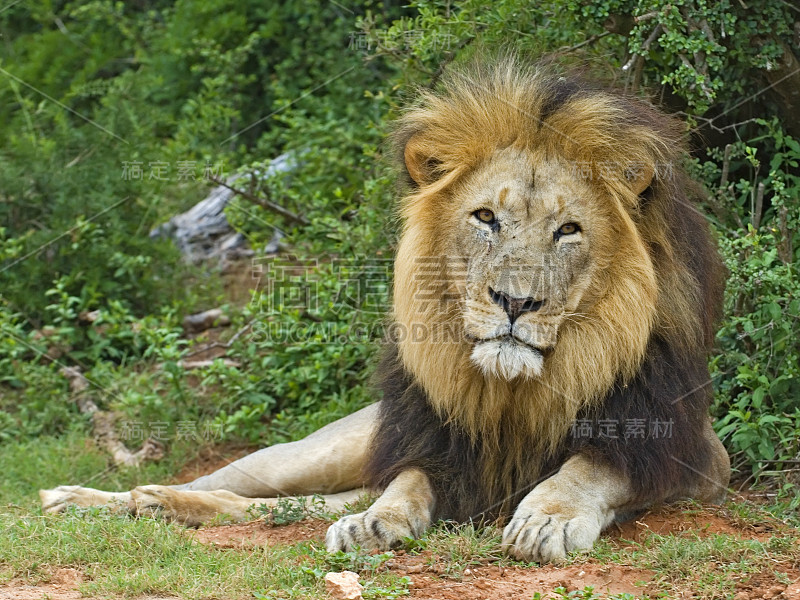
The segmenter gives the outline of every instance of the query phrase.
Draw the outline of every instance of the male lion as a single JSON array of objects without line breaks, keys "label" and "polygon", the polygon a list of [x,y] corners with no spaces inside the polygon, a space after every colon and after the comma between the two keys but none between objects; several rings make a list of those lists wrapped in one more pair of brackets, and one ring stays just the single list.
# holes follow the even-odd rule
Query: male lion
[{"label": "male lion", "polygon": [[275,503],[275,496],[323,493],[334,510],[355,499],[364,486],[383,492],[367,511],[334,522],[326,536],[328,549],[391,549],[408,537],[418,537],[438,518],[465,520],[509,516],[502,544],[513,558],[555,562],[573,550],[590,548],[605,526],[656,503],[689,497],[714,502],[723,499],[731,470],[726,452],[711,428],[707,412],[711,393],[706,362],[721,297],[722,269],[704,220],[695,207],[698,190],[681,169],[682,126],[644,102],[506,59],[450,74],[437,92],[428,92],[400,118],[395,138],[411,189],[400,205],[404,226],[395,264],[393,334],[378,370],[383,400],[324,428],[301,441],[269,447],[184,486],[147,486],[116,494],[69,486],[40,492],[45,510],[56,511],[68,504],[111,504],[140,513],[156,512],[187,524],[198,524],[222,512],[239,519],[253,503]]}]

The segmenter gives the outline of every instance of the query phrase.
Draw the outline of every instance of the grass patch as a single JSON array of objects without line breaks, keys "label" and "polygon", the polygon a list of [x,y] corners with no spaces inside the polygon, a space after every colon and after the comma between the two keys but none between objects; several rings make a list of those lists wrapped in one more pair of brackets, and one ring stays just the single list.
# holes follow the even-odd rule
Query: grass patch
[{"label": "grass patch", "polygon": [[465,569],[491,562],[499,562],[510,563],[511,561],[504,556],[501,550],[502,529],[492,525],[481,527],[471,523],[440,522],[420,540],[407,539],[407,548],[412,552],[429,551],[428,565],[437,565],[442,576],[458,580],[462,579]]},{"label": "grass patch", "polygon": [[249,512],[253,518],[262,518],[272,525],[283,525],[298,522],[308,518],[315,518],[325,520],[333,520],[337,515],[327,510],[324,497],[318,494],[314,494],[310,498],[305,496],[280,498],[275,506],[268,506],[264,504],[255,505],[250,508]]},{"label": "grass patch", "polygon": [[[135,519],[113,514],[105,508],[72,508],[60,515],[40,515],[38,489],[67,484],[77,484],[111,490],[126,490],[144,483],[168,482],[197,451],[196,446],[173,444],[166,459],[135,469],[109,468],[109,458],[78,428],[59,438],[43,437],[31,441],[8,443],[0,446],[0,501],[5,509],[0,516],[0,584],[17,578],[32,584],[48,582],[58,568],[75,568],[85,576],[79,590],[85,595],[129,597],[160,595],[188,598],[243,598],[276,599],[325,597],[323,577],[326,571],[348,569],[361,573],[365,598],[393,598],[408,594],[409,580],[379,568],[392,553],[375,557],[344,553],[329,555],[321,544],[301,543],[291,546],[270,546],[220,550],[192,541],[191,530],[156,519]],[[312,514],[319,517],[316,504],[303,505],[289,499],[271,516],[284,524]]]},{"label": "grass patch", "polygon": [[179,526],[153,519],[132,519],[112,514],[104,509],[70,510],[65,515],[16,517],[9,515],[0,515],[0,582],[23,576],[29,582],[47,582],[57,566],[79,569],[87,579],[79,588],[86,595],[110,595],[128,597],[159,594],[187,598],[318,598],[324,596],[323,574],[332,570],[350,569],[361,573],[365,598],[391,598],[407,594],[409,580],[387,572],[378,572],[382,563],[393,555],[361,556],[350,553],[328,554],[321,545],[306,542],[290,546],[267,546],[236,550],[220,550],[193,541],[191,533]]},{"label": "grass patch", "polygon": [[0,520],[0,568],[4,580],[20,576],[32,581],[46,581],[54,567],[71,567],[81,570],[87,579],[80,590],[86,594],[111,593],[126,596],[163,593],[206,598],[242,594],[264,585],[265,572],[277,572],[272,567],[281,561],[270,560],[282,551],[257,548],[245,553],[220,552],[193,542],[180,527],[158,520],[143,519],[137,520],[116,516],[104,510],[71,511],[64,515],[14,518],[4,515]]}]

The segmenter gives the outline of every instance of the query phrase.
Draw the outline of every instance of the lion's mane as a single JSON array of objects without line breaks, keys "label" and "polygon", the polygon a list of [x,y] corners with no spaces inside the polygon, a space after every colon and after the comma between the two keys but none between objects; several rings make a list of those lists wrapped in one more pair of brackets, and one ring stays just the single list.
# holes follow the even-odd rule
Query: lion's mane
[{"label": "lion's mane", "polygon": [[[404,227],[396,259],[393,315],[399,334],[387,347],[377,374],[384,397],[381,422],[374,440],[367,474],[375,486],[385,486],[404,468],[419,467],[429,475],[438,494],[438,516],[462,520],[507,512],[536,484],[576,451],[589,452],[628,475],[642,504],[668,499],[672,490],[706,466],[701,437],[711,394],[706,363],[721,297],[722,271],[707,225],[695,206],[700,192],[681,167],[685,148],[681,124],[647,103],[507,58],[493,63],[452,73],[436,91],[428,91],[400,118],[395,137],[404,169],[409,169],[411,189],[400,204]],[[456,294],[442,251],[441,211],[452,210],[452,188],[494,152],[512,144],[541,149],[575,165],[597,190],[597,200],[619,217],[620,229],[599,234],[617,237],[618,254],[599,271],[604,293],[585,317],[564,323],[541,377],[509,381],[485,376],[470,360],[470,341],[445,334],[458,327],[459,302],[444,301]],[[575,436],[576,423],[628,422],[664,422],[663,436],[646,429],[644,436]],[[652,182],[640,195],[631,191],[630,172],[652,174]]]}]

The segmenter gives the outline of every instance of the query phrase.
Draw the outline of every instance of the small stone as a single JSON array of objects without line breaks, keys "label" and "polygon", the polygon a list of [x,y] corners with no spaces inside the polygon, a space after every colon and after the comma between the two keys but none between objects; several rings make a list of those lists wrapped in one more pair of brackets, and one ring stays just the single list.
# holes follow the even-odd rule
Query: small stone
[{"label": "small stone", "polygon": [[795,583],[788,586],[783,592],[784,598],[787,600],[800,600],[800,583]]},{"label": "small stone", "polygon": [[79,315],[79,321],[87,323],[93,323],[98,320],[101,315],[100,310],[94,310],[92,311],[82,311]]},{"label": "small stone", "polygon": [[330,572],[325,575],[326,588],[329,594],[337,600],[362,600],[362,594],[363,586],[358,582],[359,575],[350,571],[344,571],[339,573],[334,572]]},{"label": "small stone", "polygon": [[750,595],[746,592],[739,592],[734,596],[734,600],[750,600]]}]

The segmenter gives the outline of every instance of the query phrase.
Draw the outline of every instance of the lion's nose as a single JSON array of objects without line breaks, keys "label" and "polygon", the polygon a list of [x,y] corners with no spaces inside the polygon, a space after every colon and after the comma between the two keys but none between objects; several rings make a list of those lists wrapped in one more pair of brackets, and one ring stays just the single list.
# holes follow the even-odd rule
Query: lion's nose
[{"label": "lion's nose", "polygon": [[489,294],[493,302],[499,306],[506,312],[512,324],[522,315],[528,312],[537,312],[545,303],[545,299],[539,300],[530,297],[526,298],[515,298],[503,292],[499,292],[489,287]]}]

